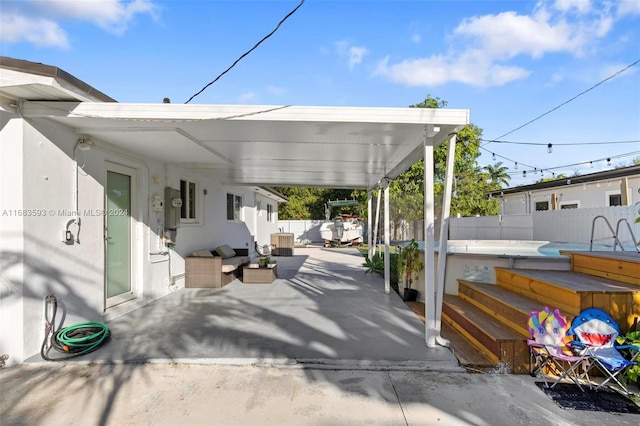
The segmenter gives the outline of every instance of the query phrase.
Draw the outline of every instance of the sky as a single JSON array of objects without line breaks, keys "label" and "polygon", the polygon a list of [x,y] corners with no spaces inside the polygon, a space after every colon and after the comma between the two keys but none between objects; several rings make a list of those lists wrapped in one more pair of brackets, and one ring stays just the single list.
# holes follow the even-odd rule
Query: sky
[{"label": "sky", "polygon": [[[428,95],[446,101],[446,108],[469,109],[471,122],[482,130],[482,153],[478,164],[495,166],[500,162],[510,170],[510,186],[531,184],[545,177],[591,173],[631,164],[640,154],[640,0],[552,0],[548,1],[438,0],[306,0],[274,33],[189,103],[222,104],[406,107],[423,101]],[[173,104],[186,102],[274,29],[302,1],[134,0],[0,0],[0,55],[56,66],[122,103],[158,103],[168,96]]]}]

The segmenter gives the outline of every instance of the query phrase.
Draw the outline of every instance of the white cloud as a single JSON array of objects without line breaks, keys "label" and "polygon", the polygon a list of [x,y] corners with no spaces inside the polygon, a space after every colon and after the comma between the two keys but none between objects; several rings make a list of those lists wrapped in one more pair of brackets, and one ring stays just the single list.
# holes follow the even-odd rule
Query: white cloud
[{"label": "white cloud", "polygon": [[238,97],[239,102],[244,104],[251,103],[256,101],[258,97],[256,93],[251,91],[243,94]]},{"label": "white cloud", "polygon": [[150,0],[135,0],[131,1],[117,0],[80,0],[76,1],[62,0],[49,0],[38,2],[2,2],[3,11],[0,22],[2,26],[0,33],[3,43],[11,43],[26,41],[38,46],[68,48],[69,44],[66,33],[58,21],[67,21],[72,20],[89,22],[113,34],[122,35],[137,15],[144,14],[148,15],[155,19],[159,8]]},{"label": "white cloud", "polygon": [[364,47],[352,46],[349,49],[349,59],[348,64],[350,69],[353,69],[356,65],[361,63],[364,56],[368,55],[368,50]]},{"label": "white cloud", "polygon": [[585,56],[604,37],[611,32],[615,22],[607,3],[598,3],[596,8],[589,0],[558,0],[553,4],[539,2],[529,16],[510,11],[491,15],[476,16],[465,19],[453,30],[449,51],[428,57],[407,59],[392,63],[389,57],[379,62],[375,74],[384,76],[397,83],[409,86],[425,86],[440,85],[450,82],[457,82],[482,87],[503,85],[512,81],[523,79],[530,75],[530,71],[510,62],[521,55],[537,59],[549,53],[563,53],[575,56]]},{"label": "white cloud", "polygon": [[66,49],[69,47],[67,36],[63,29],[55,22],[42,18],[31,18],[11,13],[2,13],[0,16],[0,40],[4,43],[15,43],[25,41],[40,47],[56,47]]},{"label": "white cloud", "polygon": [[277,96],[281,96],[288,92],[288,90],[284,88],[270,85],[267,86],[267,91],[271,94]]},{"label": "white cloud", "polygon": [[617,12],[618,16],[635,15],[640,15],[640,1],[636,0],[620,0],[617,4]]},{"label": "white cloud", "polygon": [[357,65],[361,63],[364,57],[370,53],[366,47],[352,45],[351,43],[345,40],[342,40],[335,43],[336,52],[338,56],[347,58],[347,62],[349,69],[353,69]]},{"label": "white cloud", "polygon": [[374,74],[386,76],[394,82],[408,86],[438,86],[454,81],[475,86],[497,86],[505,84],[511,81],[525,78],[531,73],[521,67],[498,65],[482,59],[481,55],[475,55],[479,52],[472,52],[462,57],[453,58],[442,56],[434,56],[427,58],[406,60],[389,66],[389,57],[380,62]]},{"label": "white cloud", "polygon": [[592,8],[591,0],[556,0],[553,6],[556,9],[563,12],[567,12],[574,11],[580,14],[584,14],[590,12]]},{"label": "white cloud", "polygon": [[121,0],[87,0],[79,1],[57,0],[48,0],[44,5],[49,11],[59,16],[68,17],[80,20],[91,22],[109,32],[119,35],[125,32],[132,19],[138,14],[148,14],[155,18],[156,6],[149,0],[134,0],[130,2],[125,2]]}]

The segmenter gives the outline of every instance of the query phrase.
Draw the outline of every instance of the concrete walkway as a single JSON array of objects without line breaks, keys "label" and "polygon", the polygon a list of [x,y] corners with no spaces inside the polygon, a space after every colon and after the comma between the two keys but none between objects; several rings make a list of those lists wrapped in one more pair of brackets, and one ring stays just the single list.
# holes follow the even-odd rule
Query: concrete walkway
[{"label": "concrete walkway", "polygon": [[456,358],[447,348],[428,349],[425,344],[424,325],[407,307],[396,293],[385,294],[383,280],[379,275],[365,274],[362,265],[364,260],[356,248],[296,248],[293,257],[275,257],[278,264],[278,278],[273,284],[244,284],[238,279],[221,289],[183,289],[108,323],[112,336],[111,341],[99,350],[77,359],[86,362],[177,362],[237,365],[256,364],[311,364],[397,368],[413,367],[419,369],[447,371],[459,370]]},{"label": "concrete walkway", "polygon": [[562,409],[536,387],[534,378],[524,376],[465,373],[447,348],[427,349],[424,343],[424,326],[395,293],[385,294],[382,278],[363,274],[362,257],[353,249],[295,249],[295,257],[277,258],[280,278],[272,284],[246,285],[238,281],[220,290],[182,290],[108,323],[113,335],[110,343],[93,353],[65,363],[44,363],[37,356],[25,365],[0,370],[0,425],[356,425],[582,425],[595,424],[638,425],[640,416]]}]

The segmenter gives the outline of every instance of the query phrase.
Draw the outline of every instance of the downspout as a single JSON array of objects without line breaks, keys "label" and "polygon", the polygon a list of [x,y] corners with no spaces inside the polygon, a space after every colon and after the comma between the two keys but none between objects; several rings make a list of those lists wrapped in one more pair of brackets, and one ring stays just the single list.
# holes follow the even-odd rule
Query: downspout
[{"label": "downspout", "polygon": [[434,167],[433,146],[427,145],[427,132],[425,127],[423,137],[424,159],[424,232],[425,240],[424,255],[425,259],[423,273],[423,280],[425,283],[425,339],[427,347],[432,348],[436,347],[436,335],[440,332],[436,328],[436,306],[435,293],[436,287],[434,269],[434,249],[434,177],[433,173]]},{"label": "downspout", "polygon": [[437,343],[443,346],[449,346],[449,341],[440,335],[441,329],[441,324],[443,297],[445,284],[447,251],[448,233],[448,228],[450,216],[450,212],[452,189],[456,141],[457,137],[455,133],[450,135],[447,158],[446,171],[441,218],[441,223],[439,241],[439,249],[437,275],[437,288],[435,300],[436,305],[435,330],[435,339]]},{"label": "downspout", "polygon": [[390,294],[390,254],[389,252],[390,240],[389,211],[389,181],[386,179],[384,189],[384,224],[385,240],[384,263],[384,274],[385,294]]}]

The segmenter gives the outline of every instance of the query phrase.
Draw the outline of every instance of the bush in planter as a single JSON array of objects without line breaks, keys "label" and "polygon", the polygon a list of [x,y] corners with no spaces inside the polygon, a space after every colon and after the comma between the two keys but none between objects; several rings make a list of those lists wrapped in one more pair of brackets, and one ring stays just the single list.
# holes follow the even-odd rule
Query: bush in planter
[{"label": "bush in planter", "polygon": [[403,278],[405,285],[403,300],[408,301],[416,301],[418,291],[412,289],[413,280],[417,278],[417,274],[423,269],[424,265],[420,258],[420,252],[418,244],[415,239],[412,239],[410,243],[405,247],[401,249],[398,259],[397,268],[399,277]]},{"label": "bush in planter", "polygon": [[379,253],[375,253],[371,259],[367,256],[365,256],[365,262],[361,265],[365,267],[365,273],[375,273],[384,276],[384,259],[382,254],[378,252]]}]

